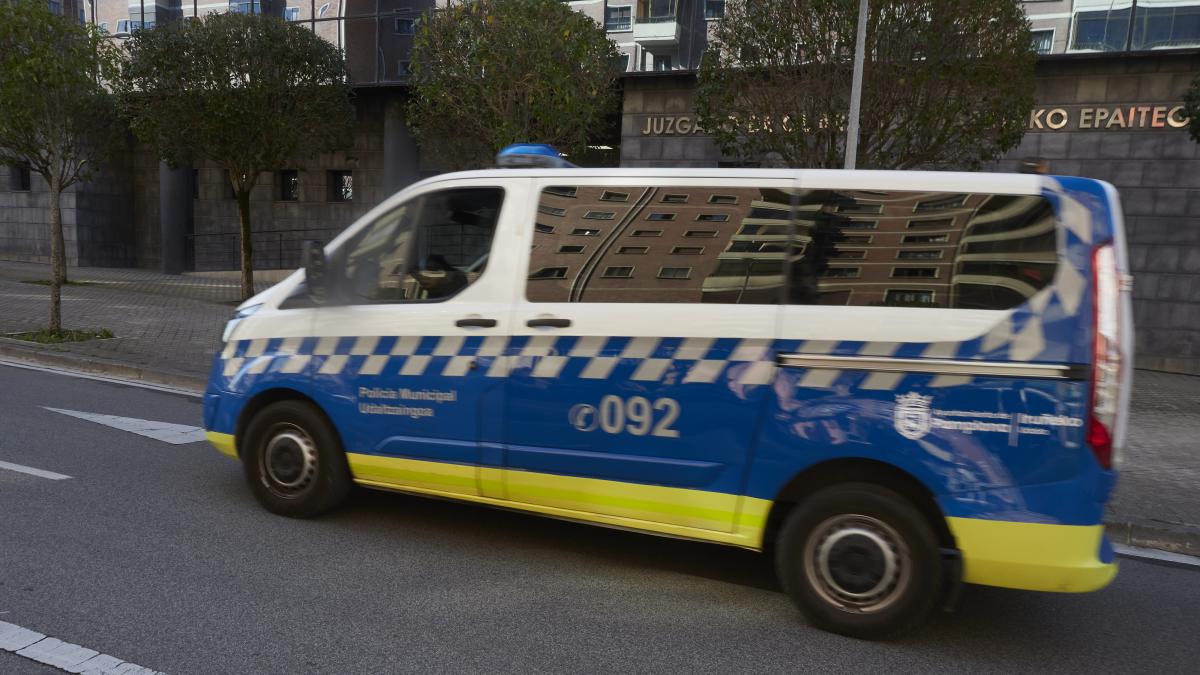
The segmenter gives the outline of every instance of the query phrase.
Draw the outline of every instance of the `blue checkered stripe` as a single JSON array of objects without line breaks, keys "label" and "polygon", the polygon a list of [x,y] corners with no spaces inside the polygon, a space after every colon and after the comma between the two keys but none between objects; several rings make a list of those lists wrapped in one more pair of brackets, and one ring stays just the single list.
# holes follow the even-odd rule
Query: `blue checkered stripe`
[{"label": "blue checkered stripe", "polygon": [[569,377],[600,380],[616,379],[647,382],[712,383],[723,377],[744,385],[763,385],[772,382],[775,368],[771,339],[572,336],[354,336],[348,337],[268,338],[229,342],[221,354],[221,374],[226,378],[247,378],[268,373],[361,376],[427,376],[460,377],[476,370],[486,377],[507,377],[518,369],[532,378]]}]

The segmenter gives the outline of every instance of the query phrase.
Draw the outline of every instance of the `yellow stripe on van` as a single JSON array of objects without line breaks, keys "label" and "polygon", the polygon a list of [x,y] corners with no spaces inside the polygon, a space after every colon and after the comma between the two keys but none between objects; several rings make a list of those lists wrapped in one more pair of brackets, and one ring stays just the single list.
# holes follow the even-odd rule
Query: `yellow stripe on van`
[{"label": "yellow stripe on van", "polygon": [[231,434],[220,433],[211,431],[205,431],[205,438],[222,454],[230,457],[234,459],[239,459],[236,448],[235,437]]},{"label": "yellow stripe on van", "polygon": [[1026,590],[1064,592],[1090,592],[1106,586],[1116,574],[1117,564],[1100,562],[1099,555],[1104,529],[1103,525],[1079,526],[948,517],[947,522],[963,557],[964,582]]},{"label": "yellow stripe on van", "polygon": [[529,511],[565,518],[759,549],[770,502],[731,494],[576,477],[348,453],[348,461],[355,480],[363,485],[452,498]]}]

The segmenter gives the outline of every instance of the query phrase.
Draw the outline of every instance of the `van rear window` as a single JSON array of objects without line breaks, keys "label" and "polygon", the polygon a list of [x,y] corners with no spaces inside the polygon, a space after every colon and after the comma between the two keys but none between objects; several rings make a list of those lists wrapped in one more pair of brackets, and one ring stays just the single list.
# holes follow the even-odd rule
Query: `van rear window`
[{"label": "van rear window", "polygon": [[[527,298],[533,302],[597,302],[851,305],[856,306],[899,306],[1002,310],[1018,306],[1052,281],[1057,268],[1057,223],[1052,207],[1043,197],[930,191],[792,190],[738,186],[712,187],[609,186],[554,187],[543,192],[539,210],[543,213],[569,189],[577,203],[565,216],[569,222],[551,233],[539,228],[539,241],[564,237],[583,228],[569,226],[578,221],[598,243],[568,257],[560,245],[539,247],[531,253],[529,277],[553,280],[527,285]],[[678,267],[678,255],[685,251],[693,257],[687,275],[659,272]],[[618,264],[633,252],[653,258],[634,268]],[[612,214],[604,223],[588,218],[589,212],[602,207]],[[651,232],[639,227],[652,216],[663,229]],[[709,227],[705,231],[686,226],[702,218]],[[611,194],[628,194],[628,202],[612,203]],[[555,276],[537,275],[543,269],[556,269]],[[620,266],[622,274],[605,273]]]},{"label": "van rear window", "polygon": [[[785,301],[792,304],[925,307],[1002,310],[1019,306],[1051,282],[1057,267],[1057,222],[1052,206],[1041,196],[888,191],[818,190],[805,192],[798,201],[795,234],[801,252],[789,258],[790,280]],[[847,215],[872,212],[873,237],[867,245],[860,240],[861,222]],[[853,249],[858,275],[844,274],[844,261]],[[897,265],[897,260],[921,260],[921,265]]]}]

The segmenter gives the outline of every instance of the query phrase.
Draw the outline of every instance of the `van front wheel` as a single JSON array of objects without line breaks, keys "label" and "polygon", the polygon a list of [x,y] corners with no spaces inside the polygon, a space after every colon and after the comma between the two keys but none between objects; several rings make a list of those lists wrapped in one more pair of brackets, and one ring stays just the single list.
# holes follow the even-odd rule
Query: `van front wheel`
[{"label": "van front wheel", "polygon": [[246,439],[242,459],[247,480],[255,497],[263,507],[274,513],[290,517],[305,518],[321,514],[337,506],[347,495],[351,486],[351,479],[344,451],[337,435],[318,408],[304,401],[286,400],[268,405],[252,418],[246,428]]},{"label": "van front wheel", "polygon": [[777,572],[786,591],[809,621],[824,630],[862,639],[889,639],[921,627],[941,598],[944,586],[937,538],[927,519],[906,499],[886,488],[868,483],[849,483],[826,488],[806,499],[790,514],[781,531],[777,556]]}]

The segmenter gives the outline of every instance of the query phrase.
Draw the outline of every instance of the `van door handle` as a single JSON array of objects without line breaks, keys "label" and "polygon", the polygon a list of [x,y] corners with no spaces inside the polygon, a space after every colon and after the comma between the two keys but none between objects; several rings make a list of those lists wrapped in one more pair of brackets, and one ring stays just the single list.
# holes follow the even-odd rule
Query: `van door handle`
[{"label": "van door handle", "polygon": [[497,326],[497,320],[488,318],[470,317],[468,318],[463,318],[456,321],[456,326],[461,327],[470,327],[489,328]]},{"label": "van door handle", "polygon": [[527,320],[526,324],[530,327],[545,327],[564,328],[569,327],[572,323],[570,319],[558,318],[536,318]]}]

